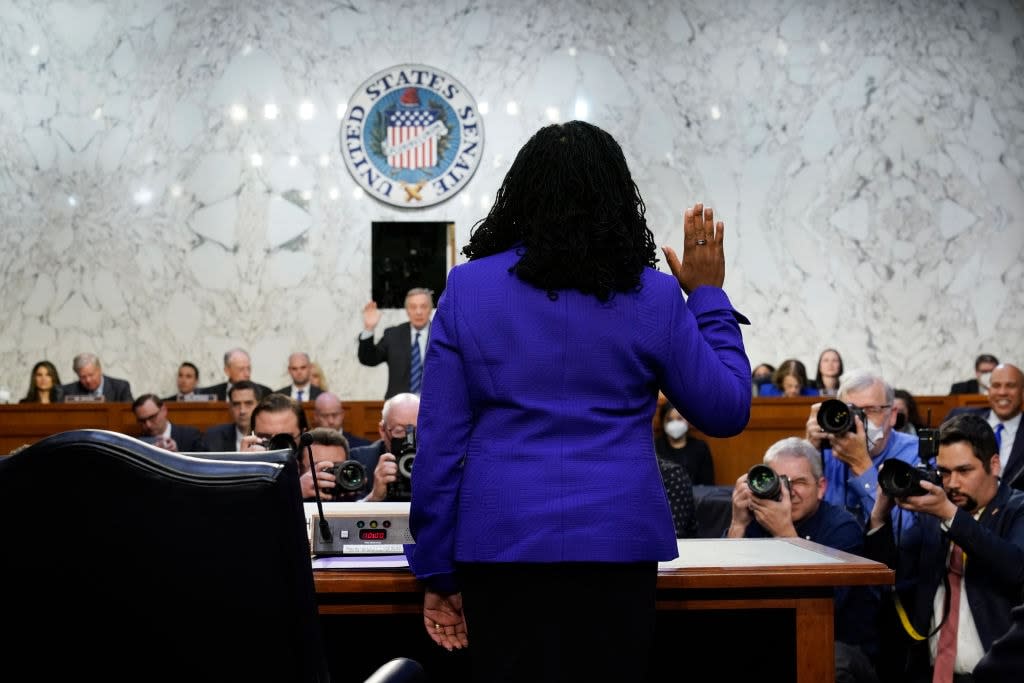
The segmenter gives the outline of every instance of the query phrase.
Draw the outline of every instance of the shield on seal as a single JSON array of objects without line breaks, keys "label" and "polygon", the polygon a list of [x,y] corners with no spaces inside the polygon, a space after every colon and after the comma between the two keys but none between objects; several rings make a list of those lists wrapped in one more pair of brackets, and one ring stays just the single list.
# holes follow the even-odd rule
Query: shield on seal
[{"label": "shield on seal", "polygon": [[395,168],[411,169],[432,168],[438,164],[437,147],[437,137],[448,132],[443,123],[439,121],[440,115],[439,111],[422,107],[417,88],[409,87],[402,93],[397,107],[386,110],[387,136],[384,149],[389,165]]}]

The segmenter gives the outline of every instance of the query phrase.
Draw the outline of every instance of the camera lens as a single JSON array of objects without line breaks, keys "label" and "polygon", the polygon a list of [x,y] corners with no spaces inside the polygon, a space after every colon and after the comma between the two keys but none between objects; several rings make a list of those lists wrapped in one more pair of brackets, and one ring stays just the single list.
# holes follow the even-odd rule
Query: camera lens
[{"label": "camera lens", "polygon": [[837,399],[829,399],[822,402],[817,415],[817,420],[820,427],[828,433],[838,434],[853,430],[855,425],[853,412],[847,404]]},{"label": "camera lens", "polygon": [[335,475],[338,487],[347,491],[353,491],[358,490],[363,487],[367,480],[365,467],[359,461],[349,460],[338,464],[335,468]]},{"label": "camera lens", "polygon": [[757,497],[765,499],[781,499],[781,484],[778,476],[769,466],[762,464],[757,464],[749,469],[747,481],[748,485],[752,493]]}]

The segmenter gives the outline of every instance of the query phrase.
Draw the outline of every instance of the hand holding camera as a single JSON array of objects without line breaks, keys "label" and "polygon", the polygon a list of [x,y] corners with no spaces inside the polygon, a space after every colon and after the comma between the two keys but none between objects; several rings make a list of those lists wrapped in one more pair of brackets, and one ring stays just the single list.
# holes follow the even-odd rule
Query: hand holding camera
[{"label": "hand holding camera", "polygon": [[811,417],[808,421],[807,438],[821,449],[830,445],[833,455],[852,469],[855,476],[860,476],[874,465],[868,450],[865,426],[867,418],[863,409],[836,399],[829,399],[812,406]]},{"label": "hand holding camera", "polygon": [[792,516],[791,486],[787,475],[779,475],[767,465],[757,463],[747,473],[747,483],[751,493],[750,510],[757,522],[773,537],[796,537]]}]

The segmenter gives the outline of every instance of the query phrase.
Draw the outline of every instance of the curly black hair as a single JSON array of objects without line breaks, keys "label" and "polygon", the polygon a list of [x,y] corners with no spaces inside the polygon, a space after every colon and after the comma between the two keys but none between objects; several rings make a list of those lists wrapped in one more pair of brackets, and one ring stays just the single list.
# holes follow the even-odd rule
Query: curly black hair
[{"label": "curly black hair", "polygon": [[506,175],[488,215],[474,226],[468,243],[461,252],[471,260],[517,247],[520,260],[510,269],[523,281],[545,290],[553,301],[559,290],[572,289],[595,296],[604,303],[616,293],[639,290],[643,267],[657,264],[655,241],[645,219],[645,206],[618,143],[605,131],[581,120],[543,127],[523,146]]}]

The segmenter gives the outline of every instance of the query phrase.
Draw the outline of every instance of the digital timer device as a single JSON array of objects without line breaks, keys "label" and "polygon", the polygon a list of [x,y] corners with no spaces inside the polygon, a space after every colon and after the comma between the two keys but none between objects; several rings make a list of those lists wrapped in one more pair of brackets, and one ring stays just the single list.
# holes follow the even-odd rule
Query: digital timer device
[{"label": "digital timer device", "polygon": [[329,540],[323,537],[320,527],[320,516],[315,503],[306,503],[305,507],[312,554],[318,557],[325,557],[349,555],[388,555],[403,554],[405,544],[414,542],[408,524],[409,502],[325,502],[323,506],[323,515],[331,532]]}]

